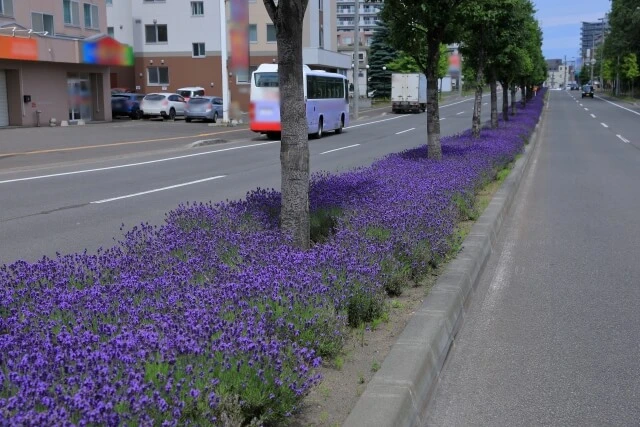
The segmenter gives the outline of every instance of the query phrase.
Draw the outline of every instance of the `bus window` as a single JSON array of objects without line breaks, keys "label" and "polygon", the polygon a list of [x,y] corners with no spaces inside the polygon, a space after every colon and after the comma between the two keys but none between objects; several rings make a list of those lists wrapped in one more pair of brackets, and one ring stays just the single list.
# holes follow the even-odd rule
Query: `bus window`
[{"label": "bus window", "polygon": [[279,82],[278,73],[270,72],[262,72],[260,73],[254,73],[255,79],[255,83],[256,87],[279,87]]}]

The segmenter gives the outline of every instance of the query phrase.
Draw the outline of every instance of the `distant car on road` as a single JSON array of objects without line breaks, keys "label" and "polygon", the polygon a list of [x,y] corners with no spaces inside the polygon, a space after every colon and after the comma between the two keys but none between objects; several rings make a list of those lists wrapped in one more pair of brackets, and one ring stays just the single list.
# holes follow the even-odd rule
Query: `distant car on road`
[{"label": "distant car on road", "polygon": [[194,119],[209,121],[216,123],[219,117],[222,117],[223,113],[223,101],[221,97],[209,96],[205,96],[201,97],[196,97],[190,98],[186,106],[185,113],[185,121],[190,122]]},{"label": "distant car on road", "polygon": [[143,118],[160,117],[166,120],[169,119],[173,120],[178,116],[184,116],[186,103],[183,97],[174,93],[152,93],[145,96],[142,101],[140,109],[142,110]]},{"label": "distant car on road", "polygon": [[127,93],[118,93],[113,95],[112,94],[111,103],[112,115],[114,118],[120,116],[127,116],[135,120],[142,118],[142,112],[140,108],[140,104],[144,96],[143,94]]},{"label": "distant car on road", "polygon": [[594,96],[594,89],[592,85],[586,84],[582,86],[582,98],[586,97],[590,97],[593,98]]}]

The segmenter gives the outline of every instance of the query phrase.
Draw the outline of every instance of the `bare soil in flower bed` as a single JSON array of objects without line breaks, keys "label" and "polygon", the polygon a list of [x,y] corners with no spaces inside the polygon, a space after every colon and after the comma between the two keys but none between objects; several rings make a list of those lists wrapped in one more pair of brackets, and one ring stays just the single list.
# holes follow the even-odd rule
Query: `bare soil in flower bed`
[{"label": "bare soil in flower bed", "polygon": [[[442,272],[447,267],[444,263],[417,283],[411,282],[400,296],[389,300],[388,318],[374,325],[364,325],[360,328],[351,330],[340,356],[333,360],[325,361],[319,370],[323,379],[319,385],[312,389],[304,401],[299,412],[291,422],[291,427],[332,427],[342,425],[355,405],[363,392],[415,312],[421,305]],[[476,214],[478,218],[486,208],[513,166],[513,162],[506,168],[499,172],[496,179],[479,191],[475,198]],[[462,241],[469,232],[475,221],[467,220],[458,223],[457,234]],[[451,254],[449,260],[457,255]]]}]

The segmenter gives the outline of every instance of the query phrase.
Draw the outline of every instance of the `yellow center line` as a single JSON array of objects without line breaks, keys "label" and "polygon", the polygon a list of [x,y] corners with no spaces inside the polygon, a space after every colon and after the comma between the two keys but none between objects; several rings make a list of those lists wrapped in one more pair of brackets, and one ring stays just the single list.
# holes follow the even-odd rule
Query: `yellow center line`
[{"label": "yellow center line", "polygon": [[209,133],[205,133],[193,135],[162,138],[131,141],[127,141],[110,143],[76,147],[58,148],[10,153],[0,153],[0,158],[4,157],[13,156],[25,155],[42,154],[56,152],[61,152],[82,150],[127,145],[131,145],[154,142],[170,141],[174,140],[187,139],[210,136],[245,131],[251,131],[245,127],[244,129],[237,129],[233,130]]}]

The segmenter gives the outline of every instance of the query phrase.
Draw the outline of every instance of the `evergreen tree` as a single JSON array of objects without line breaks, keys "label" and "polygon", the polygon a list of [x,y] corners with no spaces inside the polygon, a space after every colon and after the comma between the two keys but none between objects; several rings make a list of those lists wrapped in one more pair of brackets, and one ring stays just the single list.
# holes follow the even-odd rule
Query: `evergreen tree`
[{"label": "evergreen tree", "polygon": [[370,46],[369,65],[368,75],[369,79],[368,86],[370,90],[375,90],[374,98],[390,98],[391,94],[391,75],[392,71],[390,69],[384,70],[383,68],[395,60],[398,56],[397,51],[388,43],[389,31],[385,24],[380,23],[376,29]]}]

